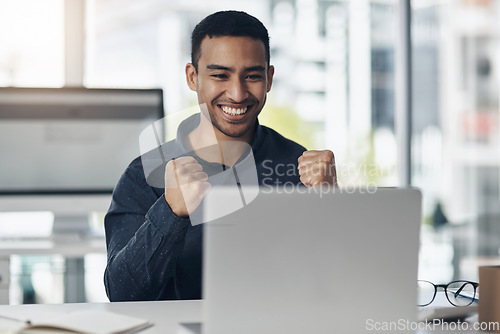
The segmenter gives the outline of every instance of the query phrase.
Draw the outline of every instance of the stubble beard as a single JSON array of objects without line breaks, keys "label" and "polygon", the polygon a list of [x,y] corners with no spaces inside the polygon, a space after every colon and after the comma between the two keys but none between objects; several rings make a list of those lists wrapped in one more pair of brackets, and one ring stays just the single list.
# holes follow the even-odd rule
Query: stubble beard
[{"label": "stubble beard", "polygon": [[[222,116],[218,115],[218,105],[220,101],[215,101],[212,105],[212,109],[209,113],[212,125],[219,131],[223,134],[229,137],[234,138],[238,138],[244,136],[248,131],[252,130],[255,125],[257,121],[257,117],[262,109],[264,105],[262,105],[261,110],[257,111],[257,113],[254,118],[250,121],[248,123],[243,129],[239,130],[231,129],[231,124],[237,125],[241,123],[232,123],[223,119],[222,120]],[[252,101],[252,105],[257,105],[259,104],[257,100]]]},{"label": "stubble beard", "polygon": [[223,127],[220,123],[218,119],[213,119],[212,122],[213,126],[219,131],[228,137],[237,138],[244,136],[254,125],[255,127],[255,120],[254,122],[250,122],[242,129],[238,131],[238,130],[231,129],[231,125],[232,123],[224,121],[222,121],[229,125]]}]

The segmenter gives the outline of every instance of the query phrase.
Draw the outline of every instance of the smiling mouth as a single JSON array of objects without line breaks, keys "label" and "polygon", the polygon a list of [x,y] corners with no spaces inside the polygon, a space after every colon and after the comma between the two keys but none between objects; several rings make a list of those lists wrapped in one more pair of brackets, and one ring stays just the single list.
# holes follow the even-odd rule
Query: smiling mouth
[{"label": "smiling mouth", "polygon": [[233,108],[228,106],[220,105],[219,107],[227,114],[233,116],[242,115],[246,113],[248,109],[248,106],[239,108]]}]

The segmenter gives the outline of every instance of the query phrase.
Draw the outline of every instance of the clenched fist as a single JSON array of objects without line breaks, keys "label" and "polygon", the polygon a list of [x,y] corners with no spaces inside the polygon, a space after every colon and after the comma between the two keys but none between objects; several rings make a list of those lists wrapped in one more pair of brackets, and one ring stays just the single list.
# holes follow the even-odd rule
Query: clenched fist
[{"label": "clenched fist", "polygon": [[172,160],[167,163],[165,171],[165,192],[164,196],[174,214],[180,217],[186,217],[194,211],[199,206],[205,195],[210,189],[210,184],[208,181],[208,175],[203,171],[203,167],[192,157],[188,156]]},{"label": "clenched fist", "polygon": [[298,168],[300,176],[300,181],[305,185],[309,187],[313,186],[330,185],[336,185],[337,183],[335,163],[334,155],[332,151],[328,150],[316,151],[313,150],[304,152],[298,160]]}]

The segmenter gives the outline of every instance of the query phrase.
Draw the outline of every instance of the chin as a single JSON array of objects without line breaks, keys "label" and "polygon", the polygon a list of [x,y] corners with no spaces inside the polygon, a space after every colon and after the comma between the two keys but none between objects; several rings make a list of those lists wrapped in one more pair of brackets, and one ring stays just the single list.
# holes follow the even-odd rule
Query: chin
[{"label": "chin", "polygon": [[229,137],[235,138],[239,138],[244,136],[248,131],[246,130],[244,131],[233,132],[229,131],[222,131],[223,134]]},{"label": "chin", "polygon": [[236,138],[242,137],[247,134],[251,126],[245,126],[245,128],[241,129],[235,129],[225,128],[223,129],[219,128],[220,133],[221,132],[225,135],[229,137]]}]

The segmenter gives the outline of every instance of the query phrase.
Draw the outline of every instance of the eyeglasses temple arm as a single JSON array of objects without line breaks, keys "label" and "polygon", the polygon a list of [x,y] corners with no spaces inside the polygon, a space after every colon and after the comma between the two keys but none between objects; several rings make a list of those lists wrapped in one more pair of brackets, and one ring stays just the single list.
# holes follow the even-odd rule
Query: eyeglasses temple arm
[{"label": "eyeglasses temple arm", "polygon": [[[467,284],[468,284],[470,283],[465,283],[455,292],[454,296],[456,299],[459,294],[460,296],[460,293]],[[473,297],[472,299],[474,300],[475,298]],[[474,288],[475,290],[475,285]]]},{"label": "eyeglasses temple arm", "polygon": [[465,285],[464,283],[455,293],[454,295],[455,299],[460,293],[463,289]]}]

